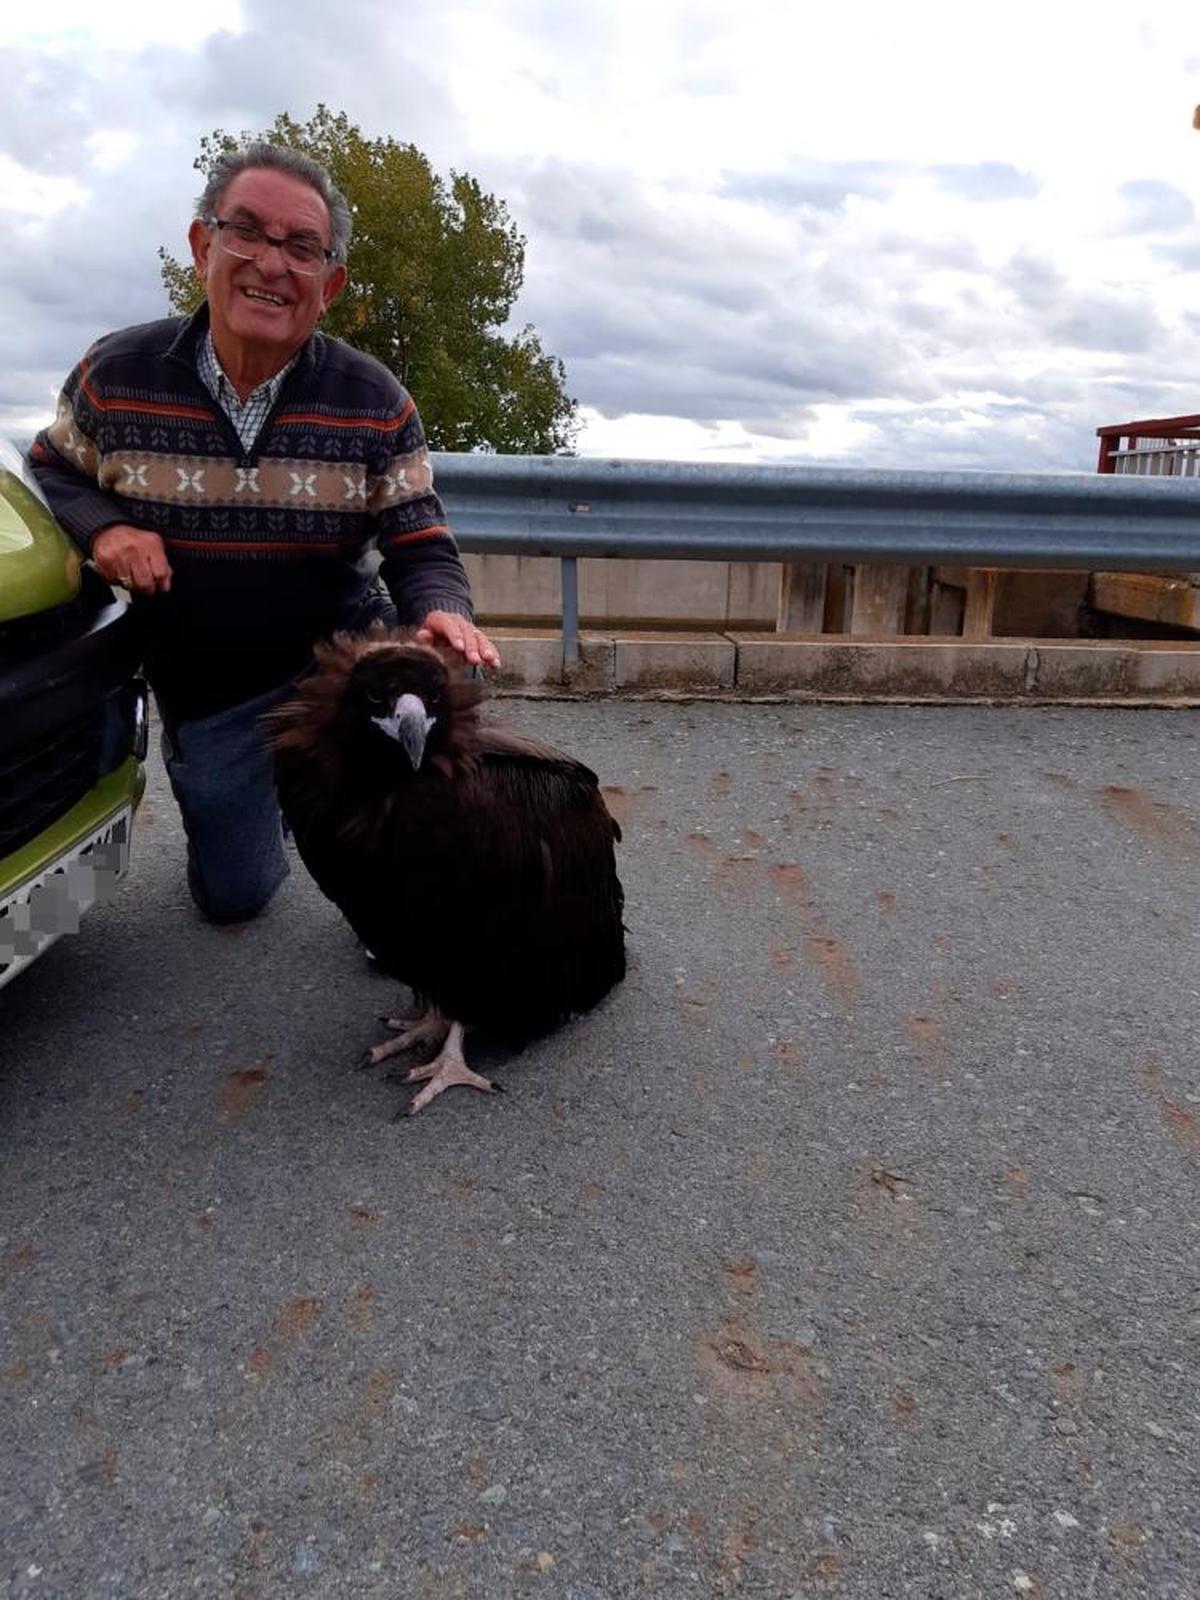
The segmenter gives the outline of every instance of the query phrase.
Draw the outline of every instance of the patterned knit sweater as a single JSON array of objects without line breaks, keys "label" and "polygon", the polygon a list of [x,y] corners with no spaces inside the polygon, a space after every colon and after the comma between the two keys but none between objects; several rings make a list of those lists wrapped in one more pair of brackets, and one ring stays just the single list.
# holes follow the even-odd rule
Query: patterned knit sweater
[{"label": "patterned knit sweater", "polygon": [[135,327],[100,338],[67,379],[55,421],[33,442],[29,462],[60,522],[85,551],[103,527],[123,522],[161,534],[173,570],[172,589],[135,602],[142,619],[147,673],[169,715],[177,719],[207,715],[266,691],[305,669],[314,641],[353,620],[370,597],[374,574],[366,553],[374,542],[383,556],[381,573],[404,623],[418,623],[434,608],[471,616],[470,589],[437,496],[422,427],[414,403],[392,375],[372,358],[318,332],[305,344],[252,448],[247,449],[198,376],[197,353],[208,327],[207,306],[193,315]]}]

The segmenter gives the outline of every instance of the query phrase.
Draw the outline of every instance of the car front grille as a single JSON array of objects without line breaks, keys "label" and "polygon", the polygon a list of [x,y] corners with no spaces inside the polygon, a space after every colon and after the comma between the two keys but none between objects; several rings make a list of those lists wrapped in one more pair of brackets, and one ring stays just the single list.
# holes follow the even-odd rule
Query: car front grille
[{"label": "car front grille", "polygon": [[16,851],[77,803],[98,781],[105,716],[104,703],[97,704],[68,724],[55,729],[52,734],[0,757],[0,859]]},{"label": "car front grille", "polygon": [[70,601],[49,610],[0,622],[0,667],[15,665],[47,652],[84,631],[96,605],[94,589],[86,589]]}]

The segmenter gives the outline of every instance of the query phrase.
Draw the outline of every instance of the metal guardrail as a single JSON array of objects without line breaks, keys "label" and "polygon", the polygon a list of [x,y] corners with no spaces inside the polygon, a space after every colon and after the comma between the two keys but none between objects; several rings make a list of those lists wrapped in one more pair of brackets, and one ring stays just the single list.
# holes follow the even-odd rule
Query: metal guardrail
[{"label": "metal guardrail", "polygon": [[434,457],[435,478],[462,549],[471,552],[555,556],[563,560],[563,651],[569,661],[578,656],[578,591],[576,561],[580,557],[945,565],[983,568],[1199,571],[1200,567],[1200,480],[1127,475],[904,471],[756,465],[707,465],[576,458],[439,454]]}]

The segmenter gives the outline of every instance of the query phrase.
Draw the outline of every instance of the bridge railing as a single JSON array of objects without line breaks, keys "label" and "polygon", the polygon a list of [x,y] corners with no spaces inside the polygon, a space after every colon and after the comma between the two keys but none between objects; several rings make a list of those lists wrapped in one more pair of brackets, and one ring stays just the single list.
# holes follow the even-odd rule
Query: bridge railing
[{"label": "bridge railing", "polygon": [[1145,476],[1200,476],[1200,445],[1192,443],[1169,443],[1161,445],[1139,445],[1135,447],[1111,452],[1112,471],[1118,474]]}]

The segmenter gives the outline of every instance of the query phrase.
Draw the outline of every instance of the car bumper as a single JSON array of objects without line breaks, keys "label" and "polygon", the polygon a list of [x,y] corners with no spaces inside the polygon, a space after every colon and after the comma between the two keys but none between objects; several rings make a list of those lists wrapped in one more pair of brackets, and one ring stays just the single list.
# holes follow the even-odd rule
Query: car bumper
[{"label": "car bumper", "polygon": [[102,585],[71,605],[0,626],[0,983],[2,987],[66,931],[74,931],[82,914],[108,897],[127,868],[130,824],[146,783],[141,766],[147,738],[147,691],[137,673],[139,647],[132,609]]},{"label": "car bumper", "polygon": [[43,833],[0,863],[0,989],[65,933],[78,931],[80,916],[109,898],[128,869],[131,821],[145,789],[145,773],[139,761],[131,755]]}]

